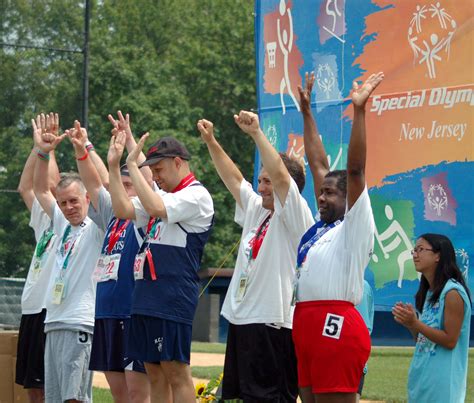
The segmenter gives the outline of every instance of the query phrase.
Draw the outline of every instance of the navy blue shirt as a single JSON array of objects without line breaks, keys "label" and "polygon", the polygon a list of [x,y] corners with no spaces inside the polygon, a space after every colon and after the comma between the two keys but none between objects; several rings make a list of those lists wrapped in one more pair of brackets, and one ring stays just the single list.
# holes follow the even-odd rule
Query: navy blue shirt
[{"label": "navy blue shirt", "polygon": [[[111,201],[109,193],[103,187],[99,194],[98,210],[96,211],[91,204],[89,210],[89,216],[100,228],[104,228],[106,232],[101,251],[102,255],[106,255],[121,254],[117,280],[102,281],[97,283],[96,295],[95,316],[96,319],[113,318],[121,319],[130,317],[131,311],[132,295],[135,283],[133,275],[133,266],[136,254],[143,240],[144,233],[140,230],[136,229],[133,221],[129,221],[128,225],[124,228],[109,254],[108,252],[109,240],[113,229],[117,219],[113,214]],[[116,230],[120,229],[126,220],[119,220]]]},{"label": "navy blue shirt", "polygon": [[[158,220],[156,227],[152,230],[153,236],[144,242],[141,251],[149,247],[151,252],[157,280],[152,280],[149,263],[145,259],[144,270],[144,279],[136,281],[133,297],[132,308],[132,314],[138,314],[156,317],[186,324],[192,324],[198,300],[199,286],[199,279],[197,274],[200,264],[205,244],[210,234],[214,213],[212,199],[208,191],[197,181],[188,186],[174,193],[167,193],[160,191],[167,213],[167,218],[163,220]],[[145,226],[150,219],[139,199],[135,198],[133,202],[137,219],[136,225]]]}]

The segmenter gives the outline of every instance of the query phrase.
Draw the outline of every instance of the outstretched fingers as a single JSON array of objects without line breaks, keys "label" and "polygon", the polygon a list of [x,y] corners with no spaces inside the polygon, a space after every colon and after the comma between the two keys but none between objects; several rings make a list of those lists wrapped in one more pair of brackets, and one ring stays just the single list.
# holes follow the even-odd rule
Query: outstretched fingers
[{"label": "outstretched fingers", "polygon": [[137,144],[137,147],[140,147],[140,152],[141,152],[147,139],[149,136],[149,132],[145,132],[147,133],[143,134]]},{"label": "outstretched fingers", "polygon": [[[127,164],[130,163],[137,163],[138,158],[143,149],[145,142],[149,136],[149,135],[148,131],[147,133],[143,134],[137,144],[129,154],[127,158]],[[120,132],[123,133],[125,136],[125,132]]]},{"label": "outstretched fingers", "polygon": [[40,122],[40,118],[39,114],[36,118],[36,120],[34,119],[31,120],[33,131],[33,141],[36,146],[41,142],[41,129]]},{"label": "outstretched fingers", "polygon": [[356,82],[354,80],[352,88],[353,88],[352,97],[353,103],[357,106],[364,106],[370,96],[377,86],[381,83],[384,78],[384,72],[380,72],[375,74],[370,75],[366,81],[361,86]]},{"label": "outstretched fingers", "polygon": [[125,128],[128,122],[124,117],[121,111],[119,110],[117,113],[119,120],[119,124],[121,128]]},{"label": "outstretched fingers", "polygon": [[310,108],[311,100],[311,95],[314,83],[315,78],[314,76],[314,72],[309,73],[307,72],[306,71],[305,76],[304,87],[299,85],[297,86],[300,98],[300,105],[302,109],[302,110],[306,110]]},{"label": "outstretched fingers", "polygon": [[53,125],[56,133],[59,133],[59,115],[58,113],[54,113],[53,118]]},{"label": "outstretched fingers", "polygon": [[51,133],[55,135],[58,135],[59,129],[59,115],[51,112],[47,114],[45,118],[46,130]]},{"label": "outstretched fingers", "polygon": [[313,70],[312,72],[308,74],[307,71],[305,75],[306,88],[309,93],[311,93],[314,85],[315,79],[315,75]]},{"label": "outstretched fingers", "polygon": [[108,153],[107,156],[107,160],[109,165],[120,164],[121,157],[122,157],[125,146],[126,138],[125,140],[126,134],[122,131],[117,130],[115,127],[112,131],[112,135],[110,140]]},{"label": "outstretched fingers", "polygon": [[110,114],[109,113],[107,117],[109,121],[113,126],[114,128],[118,128],[118,122],[113,118],[114,117]]}]

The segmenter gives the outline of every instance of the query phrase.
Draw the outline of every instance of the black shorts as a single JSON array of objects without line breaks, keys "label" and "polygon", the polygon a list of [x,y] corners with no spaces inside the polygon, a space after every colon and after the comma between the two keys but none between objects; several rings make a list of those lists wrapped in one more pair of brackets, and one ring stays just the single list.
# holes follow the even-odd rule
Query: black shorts
[{"label": "black shorts", "polygon": [[46,314],[46,309],[43,309],[40,313],[36,314],[22,315],[20,325],[18,342],[15,383],[21,385],[25,388],[35,388],[44,389],[44,363],[45,343],[44,322]]},{"label": "black shorts", "polygon": [[365,373],[364,373],[361,378],[361,379],[358,389],[357,393],[360,395],[362,395],[363,386],[364,386],[365,377]]},{"label": "black shorts", "polygon": [[279,329],[262,324],[235,325],[229,324],[224,369],[222,393],[222,400],[241,398],[246,403],[261,403],[296,402],[298,393],[296,357],[292,337],[291,329],[281,328]]},{"label": "black shorts", "polygon": [[135,361],[128,357],[127,347],[130,323],[130,319],[123,319],[106,318],[102,319],[95,319],[94,331],[89,368],[90,370],[103,371],[124,372],[125,369],[143,373],[145,373],[144,364],[138,361]]}]

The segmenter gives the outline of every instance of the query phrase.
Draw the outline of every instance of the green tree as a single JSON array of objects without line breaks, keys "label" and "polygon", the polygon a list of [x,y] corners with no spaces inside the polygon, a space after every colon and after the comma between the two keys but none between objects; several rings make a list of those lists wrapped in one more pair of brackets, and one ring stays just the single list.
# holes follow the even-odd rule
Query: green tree
[{"label": "green tree", "polygon": [[[239,163],[245,176],[252,178],[254,149],[252,142],[239,132],[231,116],[241,109],[256,108],[253,24],[253,4],[247,0],[226,1],[222,0],[144,0],[136,1],[92,1],[91,24],[89,106],[89,135],[99,153],[105,158],[111,128],[106,116],[119,110],[130,113],[135,135],[150,131],[153,140],[163,135],[174,135],[185,142],[193,155],[192,166],[198,177],[212,192],[216,210],[216,226],[205,253],[203,267],[216,267],[227,251],[238,239],[239,231],[233,220],[234,202],[218,178],[205,148],[201,143],[195,125],[201,116],[214,121],[218,129],[219,139],[234,160]],[[3,46],[0,53],[0,189],[16,189],[24,162],[32,146],[30,121],[38,112],[60,112],[62,129],[69,127],[81,116],[81,88],[82,54],[32,49],[19,49]],[[0,21],[1,42],[80,50],[82,46],[84,2],[76,0],[7,0]],[[25,275],[33,249],[33,235],[28,226],[28,213],[18,194],[2,191],[0,195],[0,276]],[[76,169],[71,147],[66,140],[58,149],[58,161],[62,171]]]}]

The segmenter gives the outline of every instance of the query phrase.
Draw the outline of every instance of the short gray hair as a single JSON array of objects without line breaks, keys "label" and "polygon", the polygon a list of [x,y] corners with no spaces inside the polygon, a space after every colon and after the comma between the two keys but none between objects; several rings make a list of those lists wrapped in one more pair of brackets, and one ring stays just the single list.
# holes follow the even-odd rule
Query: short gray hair
[{"label": "short gray hair", "polygon": [[86,194],[87,192],[85,187],[78,173],[74,172],[70,172],[68,173],[61,173],[60,180],[56,186],[56,190],[63,189],[69,187],[72,183],[76,183],[78,184],[81,191],[81,193]]}]

